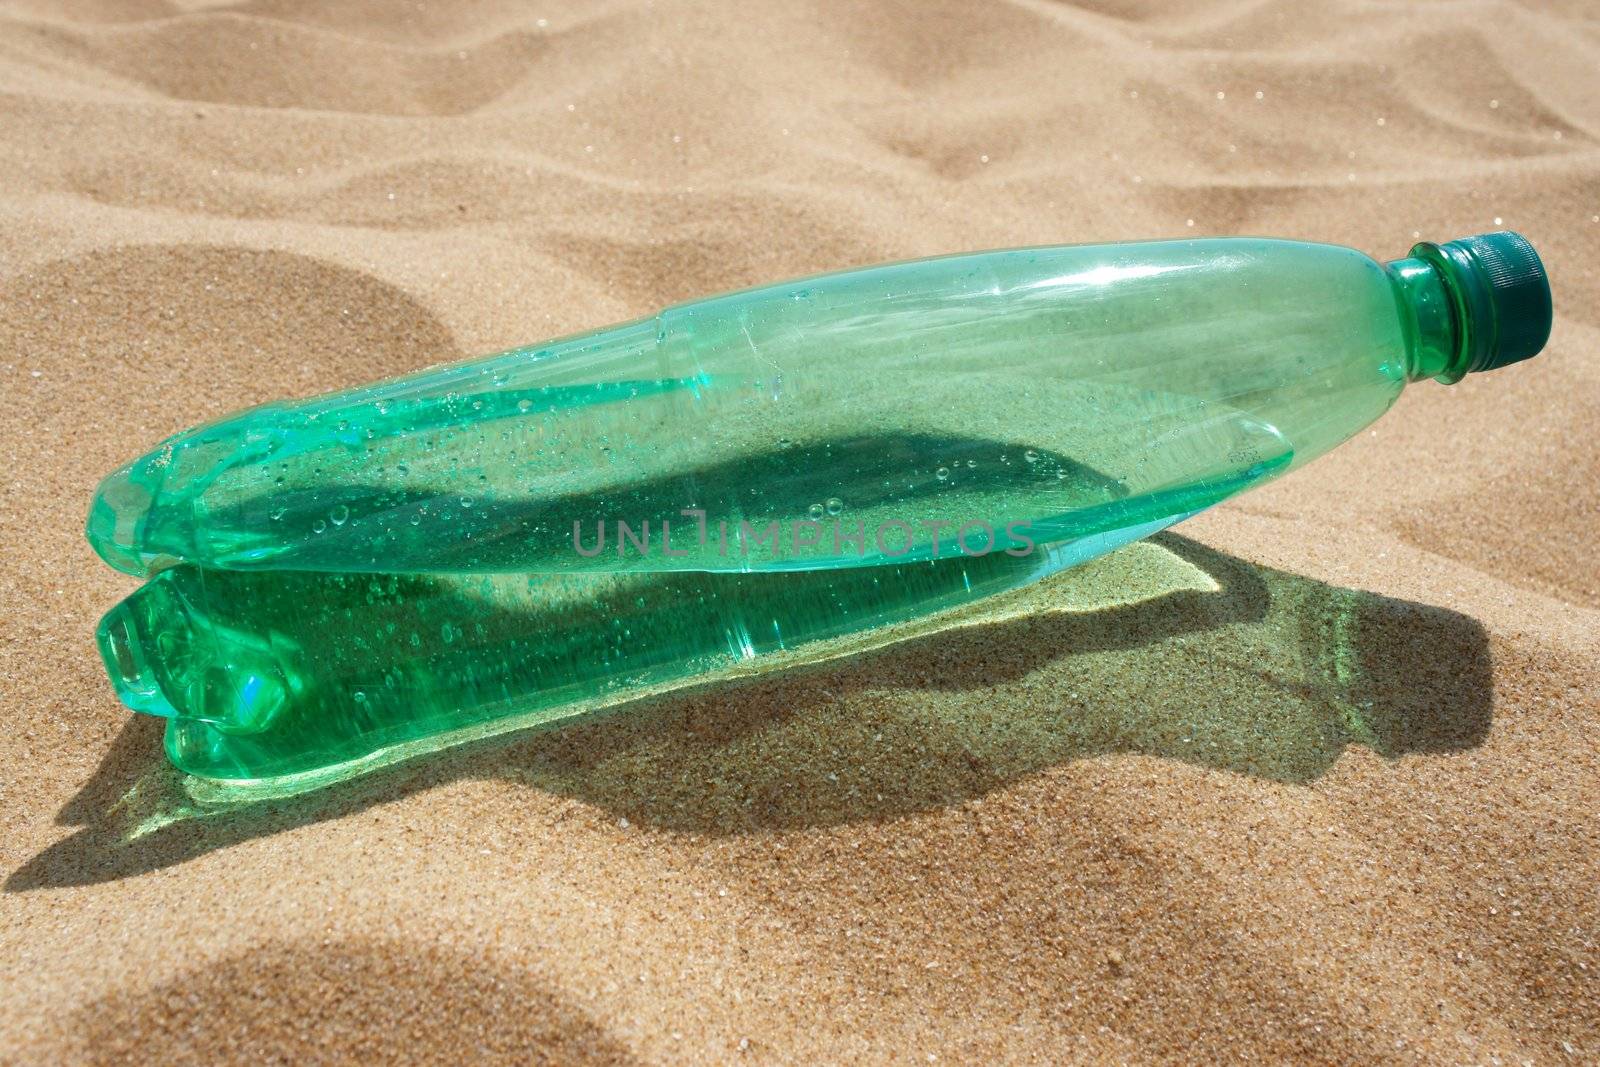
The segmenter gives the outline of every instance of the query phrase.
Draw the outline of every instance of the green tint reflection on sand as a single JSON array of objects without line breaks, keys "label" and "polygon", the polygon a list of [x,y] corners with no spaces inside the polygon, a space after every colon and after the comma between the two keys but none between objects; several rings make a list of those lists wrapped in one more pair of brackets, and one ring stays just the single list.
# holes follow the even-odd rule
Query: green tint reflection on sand
[{"label": "green tint reflection on sand", "polygon": [[[72,884],[158,868],[226,845],[384,802],[400,792],[467,778],[511,782],[647,825],[707,835],[892,818],[949,805],[1076,760],[1124,753],[1292,784],[1315,781],[1353,744],[1386,759],[1470,749],[1489,733],[1492,690],[1488,637],[1477,621],[1447,609],[1384,597],[1245,562],[1164,533],[1021,589],[948,612],[934,625],[896,628],[877,648],[751,682],[631,705],[627,714],[577,715],[557,730],[529,730],[461,745],[437,759],[413,761],[354,780],[351,768],[286,780],[232,784],[182,774],[155,753],[148,717],[131,722],[71,807],[78,829],[12,875],[8,888]],[[177,825],[198,819],[213,827],[199,836]]]}]

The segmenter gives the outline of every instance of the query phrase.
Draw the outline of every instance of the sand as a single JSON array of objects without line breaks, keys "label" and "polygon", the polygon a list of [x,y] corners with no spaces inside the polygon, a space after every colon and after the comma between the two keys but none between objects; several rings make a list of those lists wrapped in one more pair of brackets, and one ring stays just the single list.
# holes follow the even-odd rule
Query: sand
[{"label": "sand", "polygon": [[[1132,1062],[1262,1060],[1536,1064],[1600,1061],[1600,435],[1600,22],[1591,3],[1099,2],[619,3],[11,0],[0,4],[0,538],[0,813],[0,1060],[8,1062],[318,1062],[381,1056],[434,1062]],[[176,818],[155,721],[133,718],[114,700],[91,642],[94,621],[134,584],[97,563],[80,532],[97,478],[169,432],[252,402],[331,388],[641,314],[670,301],[785,276],[923,254],[1023,244],[1239,233],[1326,239],[1379,254],[1505,225],[1523,231],[1547,257],[1558,320],[1545,356],[1456,386],[1418,385],[1372,430],[1305,470],[1089,570],[1031,592],[1017,610],[822,668],[413,763],[327,793],[204,819]],[[1095,594],[1156,584],[1131,605]]]}]

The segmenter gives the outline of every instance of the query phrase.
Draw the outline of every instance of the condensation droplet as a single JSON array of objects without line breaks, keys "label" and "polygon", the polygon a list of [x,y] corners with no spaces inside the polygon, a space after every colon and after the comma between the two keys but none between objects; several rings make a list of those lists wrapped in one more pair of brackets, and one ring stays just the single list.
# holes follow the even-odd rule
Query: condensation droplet
[{"label": "condensation droplet", "polygon": [[821,519],[825,512],[824,505],[819,503],[813,503],[808,509],[808,514],[811,519],[816,520]]},{"label": "condensation droplet", "polygon": [[825,510],[830,515],[838,515],[844,510],[844,503],[841,498],[835,497],[831,497],[825,503]]},{"label": "condensation droplet", "polygon": [[334,526],[341,526],[349,519],[350,511],[348,507],[344,505],[338,505],[330,511],[329,517]]},{"label": "condensation droplet", "polygon": [[940,466],[936,471],[936,476],[939,481],[947,481],[950,476],[949,468]]},{"label": "condensation droplet", "polygon": [[326,523],[321,519],[317,519],[312,524],[312,529],[313,533],[319,534],[325,531],[327,527]]}]

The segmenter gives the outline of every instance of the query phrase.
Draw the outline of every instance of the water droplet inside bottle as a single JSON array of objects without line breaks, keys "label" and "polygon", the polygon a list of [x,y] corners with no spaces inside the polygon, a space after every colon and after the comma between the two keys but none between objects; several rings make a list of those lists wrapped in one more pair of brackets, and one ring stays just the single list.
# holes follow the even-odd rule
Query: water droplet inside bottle
[{"label": "water droplet inside bottle", "polygon": [[818,520],[822,518],[825,512],[824,506],[819,503],[813,503],[808,509],[808,514],[812,520]]},{"label": "water droplet inside bottle", "polygon": [[1030,449],[1025,451],[1024,458],[1030,464],[1037,462],[1040,457],[1037,451]]},{"label": "water droplet inside bottle", "polygon": [[319,534],[325,531],[327,527],[326,523],[321,519],[317,519],[312,524],[312,529],[313,533]]},{"label": "water droplet inside bottle", "polygon": [[936,471],[936,476],[939,481],[947,481],[950,476],[949,468],[941,466]]},{"label": "water droplet inside bottle", "polygon": [[825,509],[828,515],[836,515],[841,513],[844,508],[844,502],[839,497],[832,497],[827,500],[825,504]]},{"label": "water droplet inside bottle", "polygon": [[533,402],[529,399],[525,398],[518,401],[517,408],[521,412],[526,412],[531,410],[533,406]]},{"label": "water droplet inside bottle", "polygon": [[273,521],[281,520],[286,513],[286,508],[282,507],[277,507],[271,512],[270,517]]},{"label": "water droplet inside bottle", "polygon": [[344,505],[338,505],[330,511],[329,517],[334,526],[341,526],[349,519],[350,511],[348,507]]}]

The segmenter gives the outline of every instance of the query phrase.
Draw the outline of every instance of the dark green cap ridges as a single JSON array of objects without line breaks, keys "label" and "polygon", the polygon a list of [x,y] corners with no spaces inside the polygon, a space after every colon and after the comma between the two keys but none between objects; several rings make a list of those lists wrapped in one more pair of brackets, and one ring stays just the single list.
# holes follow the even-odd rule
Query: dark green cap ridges
[{"label": "dark green cap ridges", "polygon": [[1434,264],[1441,271],[1452,294],[1458,331],[1464,350],[1457,374],[1494,369],[1529,358],[1543,349],[1552,328],[1552,300],[1547,275],[1538,254],[1526,239],[1513,231],[1501,231],[1466,237],[1439,245],[1428,243],[1416,245],[1411,254]]}]

